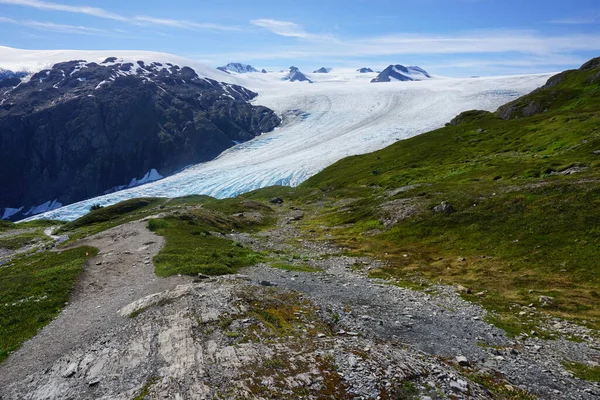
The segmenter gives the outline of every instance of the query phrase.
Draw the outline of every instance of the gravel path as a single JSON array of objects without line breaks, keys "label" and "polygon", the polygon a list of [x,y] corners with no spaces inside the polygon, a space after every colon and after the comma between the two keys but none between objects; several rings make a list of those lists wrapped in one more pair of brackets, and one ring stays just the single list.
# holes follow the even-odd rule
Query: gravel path
[{"label": "gravel path", "polygon": [[181,277],[161,278],[155,277],[152,259],[164,244],[164,238],[156,235],[146,229],[144,220],[119,226],[77,242],[72,247],[88,245],[99,249],[99,254],[89,260],[72,295],[71,302],[59,316],[0,365],[0,398],[2,393],[2,387],[31,374],[43,371],[64,354],[73,349],[83,345],[120,323],[124,318],[117,313],[119,309],[135,300],[151,294],[171,289],[191,279]]}]

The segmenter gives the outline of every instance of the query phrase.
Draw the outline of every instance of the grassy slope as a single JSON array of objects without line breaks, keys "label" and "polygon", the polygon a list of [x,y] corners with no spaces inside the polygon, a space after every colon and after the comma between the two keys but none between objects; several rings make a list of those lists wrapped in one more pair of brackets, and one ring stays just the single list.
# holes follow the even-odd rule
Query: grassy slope
[{"label": "grassy slope", "polygon": [[59,229],[57,234],[61,234],[65,233],[69,235],[70,241],[89,236],[125,223],[141,219],[147,216],[159,213],[165,206],[167,199],[161,198],[138,198],[124,201],[114,205],[94,210],[83,216],[75,220],[65,224]]},{"label": "grassy slope", "polygon": [[[498,113],[466,113],[457,118],[458,123],[393,145],[383,150],[342,160],[307,181],[290,197],[320,209],[308,226],[359,252],[365,252],[389,260],[391,265],[376,274],[400,278],[423,276],[431,280],[467,285],[475,291],[488,290],[488,295],[481,300],[486,307],[502,312],[507,328],[515,333],[527,326],[517,322],[509,307],[511,303],[536,303],[540,294],[556,297],[556,304],[546,309],[557,315],[585,320],[597,328],[600,320],[600,268],[596,262],[600,255],[600,177],[598,171],[600,156],[591,152],[600,149],[600,85],[594,79],[600,72],[600,67],[563,73],[549,85],[502,108]],[[420,211],[387,230],[382,224],[382,204],[393,200],[413,205]],[[458,211],[452,214],[438,214],[431,209],[442,201],[448,201]],[[581,172],[565,176],[555,174],[575,165],[586,169]],[[335,201],[354,198],[353,203],[336,206]],[[409,185],[418,185],[395,194],[389,191]],[[333,231],[326,226],[343,227]],[[255,198],[261,194],[248,195]]]},{"label": "grassy slope", "polygon": [[12,352],[19,348],[23,342],[34,336],[38,330],[44,326],[60,313],[69,298],[78,276],[82,270],[87,258],[86,251],[92,256],[96,254],[97,250],[89,247],[83,247],[66,251],[61,253],[47,252],[40,253],[29,256],[21,256],[0,268],[0,363]]},{"label": "grassy slope", "polygon": [[168,217],[149,220],[148,227],[158,234],[167,237],[166,245],[154,259],[156,274],[160,276],[168,276],[176,274],[194,275],[199,273],[209,275],[233,274],[243,267],[252,265],[264,260],[264,256],[217,234],[232,231],[252,231],[268,225],[272,222],[271,209],[261,203],[238,199],[227,199],[220,201],[205,197],[194,197],[172,200],[175,206],[182,204],[189,205],[197,202],[203,207],[193,210],[187,209],[182,213],[177,213]]}]

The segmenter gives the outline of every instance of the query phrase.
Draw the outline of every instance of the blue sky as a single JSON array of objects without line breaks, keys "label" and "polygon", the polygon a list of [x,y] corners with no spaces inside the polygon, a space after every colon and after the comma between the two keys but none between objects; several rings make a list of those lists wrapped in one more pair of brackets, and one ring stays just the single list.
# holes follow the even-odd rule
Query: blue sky
[{"label": "blue sky", "polygon": [[0,45],[29,49],[127,49],[161,51],[196,59],[216,67],[230,61],[251,62],[256,68],[279,69],[294,64],[307,71],[323,66],[382,68],[391,63],[421,66],[433,73],[450,76],[487,75],[550,72],[577,67],[585,61],[600,54],[600,1],[596,0],[418,0],[407,1],[369,0],[278,0],[214,1],[170,0],[115,0],[91,1],[0,0]]}]

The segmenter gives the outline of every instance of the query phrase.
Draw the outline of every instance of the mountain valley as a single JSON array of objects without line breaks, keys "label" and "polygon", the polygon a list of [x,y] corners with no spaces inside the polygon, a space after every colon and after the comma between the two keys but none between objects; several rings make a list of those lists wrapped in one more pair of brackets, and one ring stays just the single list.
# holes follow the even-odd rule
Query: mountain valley
[{"label": "mountain valley", "polygon": [[[216,127],[210,161],[186,159],[178,164],[149,156],[145,137],[115,145],[125,152],[140,150],[140,169],[116,168],[129,178],[108,184],[115,186],[143,183],[48,211],[19,222],[0,221],[0,399],[58,399],[259,398],[352,399],[596,399],[600,394],[600,317],[598,256],[600,136],[600,60],[594,58],[577,69],[554,74],[454,79],[433,76],[420,68],[394,64],[380,72],[327,68],[304,74],[298,68],[264,73],[244,64],[227,64],[226,72],[154,55],[155,62],[132,61],[117,53],[114,60],[53,62],[4,94],[0,117],[3,151],[19,120],[80,105],[86,116],[72,119],[89,123],[107,92],[147,98],[152,107],[133,110],[123,121],[145,110],[158,110],[162,120],[155,124],[178,140],[189,131],[177,109]],[[0,197],[6,210],[60,198],[60,190],[24,203],[13,188]],[[51,163],[42,158],[32,164],[37,187],[54,182]],[[41,117],[48,125],[28,122],[42,133],[58,132],[63,120],[54,115]],[[15,157],[21,149],[16,144],[1,157]],[[311,82],[282,80],[298,73]],[[171,154],[180,154],[188,146],[185,139]],[[94,144],[94,131],[81,142]],[[112,106],[117,116],[127,106]],[[93,160],[86,146],[81,157]],[[142,112],[143,123],[154,120]],[[3,169],[17,166],[14,158]],[[125,68],[140,68],[133,76]]]}]

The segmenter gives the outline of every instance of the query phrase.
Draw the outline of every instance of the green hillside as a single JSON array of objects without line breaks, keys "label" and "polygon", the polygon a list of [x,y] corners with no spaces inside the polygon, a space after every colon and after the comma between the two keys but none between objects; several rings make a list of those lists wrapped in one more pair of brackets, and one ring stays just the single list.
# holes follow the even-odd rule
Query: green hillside
[{"label": "green hillside", "polygon": [[[539,304],[539,295],[554,297],[551,303],[542,308],[555,315],[576,319],[585,324],[598,327],[600,319],[600,193],[600,59],[594,59],[578,70],[564,72],[550,79],[545,86],[501,108],[495,113],[472,111],[463,113],[443,128],[400,142],[374,153],[343,159],[310,179],[294,192],[286,194],[290,200],[314,211],[312,219],[306,219],[305,227],[324,239],[332,239],[356,252],[369,254],[389,262],[382,270],[372,272],[374,276],[396,278],[407,283],[423,280],[464,285],[480,296],[467,296],[500,313],[503,321],[496,321],[514,334],[529,327],[518,320],[515,305]],[[275,187],[248,194],[252,199],[278,194]],[[455,212],[436,212],[433,207],[448,202]]]}]

